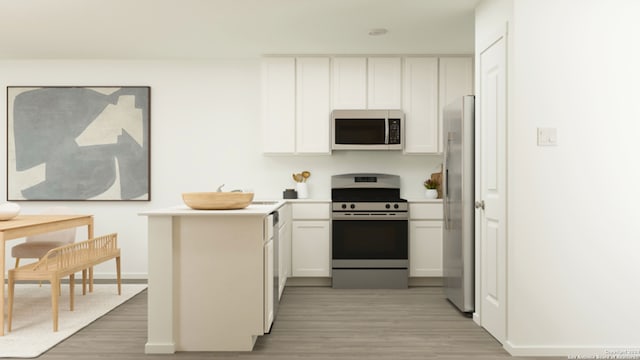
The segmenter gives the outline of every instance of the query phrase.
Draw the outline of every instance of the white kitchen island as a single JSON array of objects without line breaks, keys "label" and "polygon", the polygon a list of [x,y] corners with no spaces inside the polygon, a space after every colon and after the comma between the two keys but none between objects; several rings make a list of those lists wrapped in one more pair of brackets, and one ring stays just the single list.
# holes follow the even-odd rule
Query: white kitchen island
[{"label": "white kitchen island", "polygon": [[265,243],[268,238],[267,216],[284,202],[274,203],[254,204],[239,210],[192,210],[186,206],[143,212],[139,214],[148,217],[148,340],[145,347],[145,353],[173,353],[177,351],[251,351],[258,336],[264,335],[265,275]]}]

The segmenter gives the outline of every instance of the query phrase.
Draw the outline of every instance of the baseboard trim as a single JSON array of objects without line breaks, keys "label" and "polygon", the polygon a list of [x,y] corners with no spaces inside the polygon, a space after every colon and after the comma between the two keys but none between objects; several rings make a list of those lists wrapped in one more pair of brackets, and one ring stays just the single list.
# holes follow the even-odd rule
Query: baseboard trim
[{"label": "baseboard trim", "polygon": [[175,352],[175,343],[149,343],[149,342],[145,344],[145,354],[174,354]]},{"label": "baseboard trim", "polygon": [[[291,277],[287,279],[286,286],[317,286],[321,287],[332,286],[332,277]],[[408,283],[409,287],[443,287],[443,281],[442,277],[410,277]]]},{"label": "baseboard trim", "polygon": [[309,286],[326,287],[332,285],[332,281],[330,277],[289,277],[286,282],[286,286]]},{"label": "baseboard trim", "polygon": [[441,277],[410,277],[408,283],[410,288],[411,287],[442,287],[443,285],[443,278]]},{"label": "baseboard trim", "polygon": [[529,357],[534,356],[549,356],[560,357],[597,359],[595,358],[608,359],[638,359],[640,356],[640,348],[635,345],[626,347],[594,346],[554,346],[536,345],[530,346],[516,345],[509,341],[505,341],[503,347],[511,356],[525,356]]}]

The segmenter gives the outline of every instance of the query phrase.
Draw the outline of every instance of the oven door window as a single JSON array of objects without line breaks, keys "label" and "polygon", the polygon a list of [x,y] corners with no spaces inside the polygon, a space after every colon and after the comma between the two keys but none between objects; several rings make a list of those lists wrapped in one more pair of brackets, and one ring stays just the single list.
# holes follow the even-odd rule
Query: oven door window
[{"label": "oven door window", "polygon": [[408,259],[408,222],[404,220],[333,220],[332,225],[332,247],[333,259]]},{"label": "oven door window", "polygon": [[380,144],[385,144],[385,119],[335,119],[335,143],[348,145],[353,143],[354,145],[361,144],[371,145]]}]

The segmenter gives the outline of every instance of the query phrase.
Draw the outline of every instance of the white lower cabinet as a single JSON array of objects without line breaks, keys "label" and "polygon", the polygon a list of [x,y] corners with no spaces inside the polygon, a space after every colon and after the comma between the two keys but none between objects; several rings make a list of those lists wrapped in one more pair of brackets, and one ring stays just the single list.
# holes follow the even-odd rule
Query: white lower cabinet
[{"label": "white lower cabinet", "polygon": [[318,220],[300,221],[294,220],[292,231],[292,275],[299,277],[330,277],[330,221],[326,220]]},{"label": "white lower cabinet", "polygon": [[274,319],[274,309],[273,296],[274,288],[273,269],[274,271],[273,263],[274,257],[273,240],[271,240],[265,244],[264,251],[264,332],[269,332],[272,323]]},{"label": "white lower cabinet", "polygon": [[443,267],[442,264],[442,236],[443,222],[440,220],[411,220],[410,225],[410,250],[409,256],[410,268],[409,275],[412,277],[423,277],[442,276]]},{"label": "white lower cabinet", "polygon": [[443,276],[443,239],[442,202],[430,202],[428,203],[410,203],[409,240],[409,277],[439,277]]},{"label": "white lower cabinet", "polygon": [[292,276],[297,277],[330,277],[330,250],[331,246],[330,241],[331,237],[330,232],[330,203],[296,203],[292,204],[292,235],[291,254]]},{"label": "white lower cabinet", "polygon": [[280,215],[279,224],[278,249],[279,274],[278,272],[279,284],[279,298],[281,298],[287,280],[291,275],[291,236],[292,238],[291,229],[291,205],[286,204],[278,210]]}]

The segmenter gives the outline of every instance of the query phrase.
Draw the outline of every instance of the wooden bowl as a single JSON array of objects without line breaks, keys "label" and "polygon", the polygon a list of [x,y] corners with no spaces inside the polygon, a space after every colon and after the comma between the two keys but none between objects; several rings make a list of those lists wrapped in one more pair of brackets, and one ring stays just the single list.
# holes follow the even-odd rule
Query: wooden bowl
[{"label": "wooden bowl", "polygon": [[219,210],[242,209],[248,206],[253,199],[255,193],[243,192],[195,192],[191,193],[183,193],[182,195],[184,203],[191,208],[197,210]]}]

